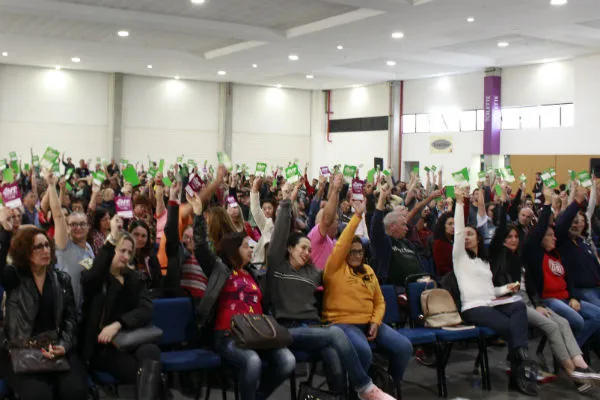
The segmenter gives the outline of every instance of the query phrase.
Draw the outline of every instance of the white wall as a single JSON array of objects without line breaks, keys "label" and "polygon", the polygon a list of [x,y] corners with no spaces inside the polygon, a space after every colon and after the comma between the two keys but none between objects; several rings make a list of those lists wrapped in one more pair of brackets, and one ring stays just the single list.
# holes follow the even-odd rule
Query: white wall
[{"label": "white wall", "polygon": [[160,79],[126,75],[124,82],[122,156],[131,161],[146,161],[149,154],[152,160],[165,159],[167,164],[172,163],[182,152],[185,159],[192,158],[200,162],[207,160],[211,163],[216,163],[219,113],[219,89],[217,83],[167,79]]},{"label": "white wall", "polygon": [[34,68],[0,65],[0,130],[1,158],[7,157],[9,151],[15,151],[22,156],[25,162],[29,162],[29,151],[32,146],[35,153],[41,156],[46,147],[50,146],[78,157],[90,158],[98,156],[106,157],[109,151],[108,128],[108,75],[99,73]]},{"label": "white wall", "polygon": [[[324,96],[319,93],[318,100],[320,105],[314,112],[320,114],[316,117],[316,126],[313,130],[311,162],[311,171],[316,177],[320,166],[327,165],[331,167],[336,164],[365,165],[361,172],[361,176],[366,176],[366,171],[373,168],[373,157],[383,157],[386,163],[389,161],[388,153],[388,131],[358,132],[330,133],[331,144],[326,138],[326,117],[324,105]],[[385,116],[389,115],[389,88],[387,84],[377,85],[331,91],[331,120],[340,119]],[[321,130],[317,131],[319,126],[323,126]]]},{"label": "white wall", "polygon": [[272,165],[287,166],[290,161],[299,160],[299,166],[303,167],[310,159],[311,111],[311,91],[267,87],[240,85],[234,85],[233,92],[233,126],[232,159],[234,163],[245,163],[249,165],[252,172],[258,160]]}]

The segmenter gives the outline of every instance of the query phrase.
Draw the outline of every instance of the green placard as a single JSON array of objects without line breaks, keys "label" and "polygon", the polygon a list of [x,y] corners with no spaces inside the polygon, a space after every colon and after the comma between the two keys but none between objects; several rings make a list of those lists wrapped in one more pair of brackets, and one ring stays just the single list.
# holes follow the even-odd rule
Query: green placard
[{"label": "green placard", "polygon": [[162,173],[164,170],[164,163],[165,163],[164,159],[160,159],[157,170]]},{"label": "green placard", "polygon": [[357,167],[352,165],[344,165],[343,172],[344,179],[347,183],[351,183],[353,179],[354,179],[356,175]]},{"label": "green placard", "polygon": [[60,152],[57,150],[51,147],[47,147],[41,160],[40,163],[42,167],[48,169],[52,169],[53,165],[57,163],[60,156]]},{"label": "green placard", "polygon": [[375,181],[375,177],[377,173],[378,170],[375,168],[374,168],[369,171],[368,170],[367,176],[367,180],[368,182],[373,184]]},{"label": "green placard", "polygon": [[[217,155],[219,164],[221,164],[225,166],[228,170],[228,171],[232,171],[233,167],[231,160],[228,154],[224,152],[218,152]],[[206,161],[205,164],[206,166]]]},{"label": "green placard", "polygon": [[12,169],[10,168],[5,168],[3,172],[3,183],[10,183],[14,182],[14,173]]},{"label": "green placard", "polygon": [[73,190],[73,189],[69,182],[68,183],[67,181],[65,186],[67,191],[70,192]]},{"label": "green placard", "polygon": [[261,177],[265,177],[266,175],[267,163],[257,162],[256,166],[255,175]]},{"label": "green placard", "polygon": [[484,182],[486,178],[486,172],[484,171],[482,171],[478,173],[478,178],[480,182]]},{"label": "green placard", "polygon": [[153,178],[155,177],[158,171],[157,170],[155,167],[150,167],[147,173],[147,175],[148,177]]},{"label": "green placard", "polygon": [[162,181],[166,187],[171,187],[172,185],[172,183],[168,176],[165,175],[162,180]]},{"label": "green placard", "polygon": [[98,185],[99,186],[106,180],[106,176],[104,172],[100,171],[98,171],[92,174],[94,184]]},{"label": "green placard", "polygon": [[455,199],[455,190],[454,186],[446,186],[445,189],[445,193],[446,197]]},{"label": "green placard", "polygon": [[288,182],[292,184],[297,182],[300,178],[300,173],[297,164],[293,164],[285,169],[286,179]]},{"label": "green placard", "polygon": [[458,185],[467,185],[469,182],[469,173],[467,168],[466,167],[461,170],[453,173],[452,172],[452,176],[455,181]]},{"label": "green placard", "polygon": [[497,195],[497,196],[501,196],[503,192],[501,185],[497,184],[496,184],[494,188]]},{"label": "green placard", "polygon": [[593,184],[592,179],[590,173],[586,171],[581,171],[583,172],[578,173],[577,178],[580,183],[582,187],[588,188],[592,186]]},{"label": "green placard", "polygon": [[132,165],[128,165],[123,171],[123,176],[125,181],[129,183],[134,187],[140,185],[140,181],[136,170]]}]

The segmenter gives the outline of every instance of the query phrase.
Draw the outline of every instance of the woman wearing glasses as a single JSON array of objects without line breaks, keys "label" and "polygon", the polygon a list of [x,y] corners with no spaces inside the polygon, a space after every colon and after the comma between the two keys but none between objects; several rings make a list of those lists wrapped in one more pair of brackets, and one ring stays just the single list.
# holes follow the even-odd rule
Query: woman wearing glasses
[{"label": "woman wearing glasses", "polygon": [[385,302],[375,273],[370,266],[363,264],[364,251],[361,238],[354,234],[361,220],[365,205],[360,202],[354,202],[354,215],[338,240],[326,264],[323,277],[323,283],[325,288],[324,297],[323,321],[337,325],[344,331],[355,348],[364,369],[368,370],[371,364],[372,354],[369,342],[374,342],[388,355],[398,398],[400,398],[400,390],[402,378],[413,352],[411,341],[392,328],[382,323],[385,312]]},{"label": "woman wearing glasses", "polygon": [[[54,245],[44,230],[31,226],[15,230],[12,221],[12,210],[3,207],[0,211],[0,283],[6,291],[6,314],[4,328],[5,344],[0,351],[0,372],[17,397],[23,400],[36,399],[86,399],[87,395],[85,368],[79,360],[73,347],[75,343],[77,316],[70,276],[51,267],[55,264]],[[7,343],[16,346],[32,339],[37,339],[43,334],[47,337],[55,337],[48,346],[40,349],[42,356],[51,359],[66,358],[70,367],[69,371],[63,372],[31,373],[16,373],[13,369]],[[12,265],[7,265],[7,254],[11,255]]]}]

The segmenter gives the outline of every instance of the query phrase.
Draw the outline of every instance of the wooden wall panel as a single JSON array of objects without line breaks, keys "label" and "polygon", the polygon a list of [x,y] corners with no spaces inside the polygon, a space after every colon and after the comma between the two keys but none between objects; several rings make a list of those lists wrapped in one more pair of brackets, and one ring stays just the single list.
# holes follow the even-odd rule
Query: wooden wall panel
[{"label": "wooden wall panel", "polygon": [[529,193],[532,191],[535,180],[535,173],[540,172],[550,167],[555,167],[558,175],[558,169],[556,166],[556,155],[511,155],[510,159],[510,163],[516,177],[516,182],[512,185],[513,193],[515,193],[519,184],[519,177],[523,172],[527,177],[527,190]]}]

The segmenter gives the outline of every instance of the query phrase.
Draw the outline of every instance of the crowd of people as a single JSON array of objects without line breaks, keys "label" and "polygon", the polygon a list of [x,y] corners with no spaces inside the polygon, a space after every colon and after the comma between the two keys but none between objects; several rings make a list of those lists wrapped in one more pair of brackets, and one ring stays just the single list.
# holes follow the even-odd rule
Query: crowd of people
[{"label": "crowd of people", "polygon": [[[508,345],[511,370],[510,388],[535,396],[538,388],[524,384],[516,372],[531,361],[528,348],[530,327],[538,328],[547,338],[554,355],[577,390],[584,393],[600,382],[583,353],[600,353],[600,265],[596,245],[600,232],[600,205],[596,206],[598,180],[588,189],[574,180],[562,187],[551,190],[538,175],[530,192],[523,181],[514,194],[509,183],[491,171],[472,189],[466,184],[444,189],[442,171],[428,172],[423,180],[414,172],[406,183],[378,171],[364,181],[334,171],[310,180],[306,172],[287,181],[281,171],[249,173],[245,167],[219,165],[216,169],[175,162],[170,168],[153,162],[146,168],[113,161],[91,167],[82,159],[77,166],[63,155],[63,167],[46,169],[33,161],[28,169],[13,162],[2,169],[15,169],[0,186],[17,183],[22,200],[0,208],[0,281],[5,297],[0,373],[19,399],[84,399],[87,395],[87,370],[99,370],[113,375],[119,382],[135,384],[138,399],[158,399],[161,394],[160,349],[153,341],[124,350],[113,344],[117,334],[145,327],[152,323],[152,296],[167,290],[183,290],[192,297],[203,346],[212,347],[235,372],[241,400],[266,399],[295,371],[294,350],[320,355],[330,391],[368,400],[401,398],[401,381],[415,350],[408,338],[383,322],[386,305],[379,285],[394,285],[401,305],[407,277],[425,272],[450,291],[465,323],[492,328]],[[289,347],[258,350],[240,346],[231,331],[234,316],[270,314],[294,339]],[[19,373],[15,368],[17,342],[34,342],[50,332],[55,339],[40,352],[48,360],[65,359],[71,367],[61,372]],[[388,358],[395,389],[389,395],[376,386],[369,374],[373,356],[370,341]]]}]

